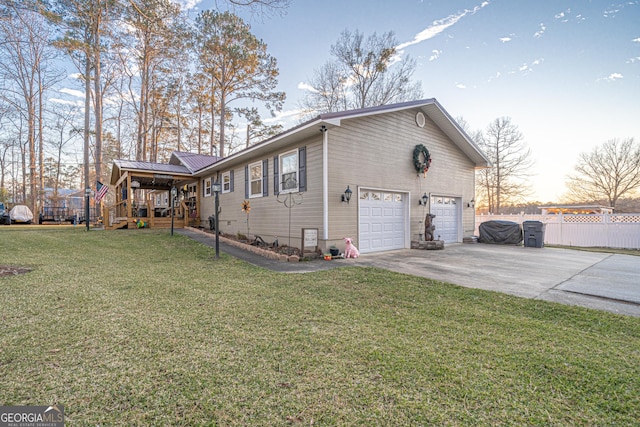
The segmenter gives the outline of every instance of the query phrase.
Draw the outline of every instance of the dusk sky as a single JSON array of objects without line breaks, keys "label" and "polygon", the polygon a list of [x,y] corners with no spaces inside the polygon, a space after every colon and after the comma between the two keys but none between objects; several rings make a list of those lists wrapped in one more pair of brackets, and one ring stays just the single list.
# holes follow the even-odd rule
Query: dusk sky
[{"label": "dusk sky", "polygon": [[[250,20],[253,33],[267,43],[269,52],[278,59],[280,88],[288,95],[281,118],[286,129],[298,123],[295,114],[313,71],[330,58],[330,46],[335,43],[344,29],[358,30],[366,35],[393,31],[400,43],[399,51],[417,60],[415,79],[421,81],[425,98],[436,98],[453,117],[463,117],[473,130],[484,129],[494,119],[508,115],[518,127],[533,154],[535,165],[531,179],[535,194],[533,199],[543,202],[560,200],[565,191],[565,177],[571,173],[580,152],[590,152],[594,147],[614,138],[640,138],[640,2],[636,0],[621,2],[578,0],[574,1],[458,0],[425,1],[415,0],[376,1],[366,0],[293,0],[284,15]],[[214,0],[179,0],[194,13],[213,6]]]}]

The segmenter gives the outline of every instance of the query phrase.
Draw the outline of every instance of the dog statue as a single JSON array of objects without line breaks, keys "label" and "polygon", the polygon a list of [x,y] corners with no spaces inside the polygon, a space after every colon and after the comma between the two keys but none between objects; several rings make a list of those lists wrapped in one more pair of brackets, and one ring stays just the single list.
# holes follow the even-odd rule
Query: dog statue
[{"label": "dog statue", "polygon": [[351,238],[345,237],[344,240],[346,245],[345,254],[345,258],[358,258],[359,254],[359,252],[357,248],[353,245],[352,240]]},{"label": "dog statue", "polygon": [[436,227],[435,226],[432,222],[433,218],[437,217],[436,216],[436,215],[429,213],[426,216],[425,221],[425,225],[424,240],[427,241],[433,241],[434,239],[434,231]]}]

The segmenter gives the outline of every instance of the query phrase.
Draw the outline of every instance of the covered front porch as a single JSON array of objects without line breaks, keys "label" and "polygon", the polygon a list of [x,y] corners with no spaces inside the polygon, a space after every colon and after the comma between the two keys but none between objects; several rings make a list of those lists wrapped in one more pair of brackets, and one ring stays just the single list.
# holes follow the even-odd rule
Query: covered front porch
[{"label": "covered front porch", "polygon": [[[190,172],[182,165],[167,165],[145,162],[116,160],[112,169],[111,184],[114,188],[116,200],[114,204],[104,206],[102,214],[105,229],[138,228],[170,228],[173,221],[173,227],[182,228],[188,226],[200,226],[199,204],[201,191],[199,181],[193,179]],[[176,196],[172,203],[171,192],[174,187]]]}]

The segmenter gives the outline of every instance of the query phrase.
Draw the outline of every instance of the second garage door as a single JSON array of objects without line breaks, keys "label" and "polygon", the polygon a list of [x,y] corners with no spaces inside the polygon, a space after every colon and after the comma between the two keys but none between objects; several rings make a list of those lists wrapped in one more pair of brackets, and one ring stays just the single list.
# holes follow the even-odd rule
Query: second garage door
[{"label": "second garage door", "polygon": [[406,248],[406,214],[407,210],[406,205],[407,197],[405,193],[373,190],[361,190],[359,200],[359,250],[364,253]]},{"label": "second garage door", "polygon": [[459,236],[459,227],[461,226],[458,199],[453,197],[437,196],[431,196],[431,213],[436,215],[433,222],[436,227],[434,234],[437,240],[438,237],[446,243],[455,243],[460,241]]}]

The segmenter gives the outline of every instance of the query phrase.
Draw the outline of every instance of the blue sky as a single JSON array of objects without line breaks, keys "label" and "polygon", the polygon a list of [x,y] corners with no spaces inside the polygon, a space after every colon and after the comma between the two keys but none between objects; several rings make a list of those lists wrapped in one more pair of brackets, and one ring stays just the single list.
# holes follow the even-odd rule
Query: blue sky
[{"label": "blue sky", "polygon": [[[330,58],[329,50],[344,29],[358,30],[366,35],[393,31],[400,43],[399,50],[417,60],[415,79],[421,81],[425,98],[436,98],[453,117],[463,117],[473,129],[484,129],[494,119],[507,115],[518,126],[532,152],[535,164],[531,179],[535,200],[543,202],[560,200],[565,191],[565,177],[571,173],[580,152],[590,152],[595,146],[613,138],[640,137],[640,0],[619,2],[577,0],[573,1],[517,0],[401,0],[389,1],[353,0],[293,0],[284,15],[268,17],[260,20],[246,18],[251,24],[253,33],[266,42],[270,53],[277,58],[280,71],[280,89],[288,93],[282,119],[286,127],[295,124],[295,119],[287,119],[288,115],[295,112],[305,91],[305,85],[314,70]],[[180,0],[185,6],[188,2],[194,13],[213,6],[214,0]]]}]

